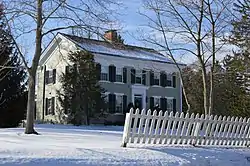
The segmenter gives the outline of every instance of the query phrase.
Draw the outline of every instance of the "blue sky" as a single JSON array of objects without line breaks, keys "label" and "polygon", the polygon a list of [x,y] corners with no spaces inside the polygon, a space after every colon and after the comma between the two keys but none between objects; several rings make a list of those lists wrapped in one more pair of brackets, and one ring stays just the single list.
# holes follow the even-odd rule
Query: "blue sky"
[{"label": "blue sky", "polygon": [[[143,10],[143,0],[121,0],[123,4],[121,11],[117,11],[121,14],[117,16],[118,18],[119,27],[122,29],[118,31],[125,40],[126,44],[142,46],[147,47],[152,47],[152,45],[150,45],[144,42],[139,41],[140,36],[141,34],[137,32],[142,29],[149,33],[149,32],[146,26],[148,23],[148,19],[138,13]],[[34,46],[35,46],[34,42],[35,38],[34,33],[24,36],[24,38],[21,38],[20,43],[22,43],[23,44],[27,54],[27,58],[30,62],[32,58],[34,53]],[[194,57],[185,54],[185,56],[182,55],[180,60],[179,56],[175,58],[183,63],[187,63],[188,64],[193,62],[196,60]],[[46,38],[44,41],[45,46],[51,38],[50,39]],[[117,27],[114,25],[106,27],[115,29]],[[55,26],[61,23],[52,23],[50,26]],[[153,16],[152,13],[147,12],[148,15]],[[160,38],[161,34],[155,34],[159,36]]]},{"label": "blue sky", "polygon": [[[118,11],[119,15],[117,15],[118,19],[117,21],[118,21],[119,26],[108,26],[108,28],[111,28],[116,29],[116,27],[120,28],[122,28],[118,31],[125,40],[125,43],[128,44],[142,46],[146,46],[145,43],[141,42],[135,38],[139,37],[138,36],[138,32],[137,34],[138,29],[142,27],[146,20],[145,17],[141,16],[138,12],[142,7],[142,0],[121,0],[122,2],[122,10]],[[33,56],[35,47],[34,48],[35,33],[33,32],[27,35],[23,35],[19,40],[19,41],[25,49],[27,56],[26,56],[29,61],[31,61]],[[49,38],[45,38],[43,45],[44,48],[52,37],[50,36]],[[67,30],[63,32],[67,32],[70,30]],[[35,27],[34,23],[33,26]],[[57,24],[56,22],[55,25]]]}]

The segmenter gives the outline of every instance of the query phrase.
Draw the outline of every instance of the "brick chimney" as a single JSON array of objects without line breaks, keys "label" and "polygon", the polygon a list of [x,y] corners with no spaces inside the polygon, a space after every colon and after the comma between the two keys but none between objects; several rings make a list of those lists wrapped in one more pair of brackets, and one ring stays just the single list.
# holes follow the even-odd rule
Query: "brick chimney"
[{"label": "brick chimney", "polygon": [[108,30],[110,31],[106,31],[104,35],[104,38],[112,42],[116,42],[118,38],[117,31],[118,30]]}]

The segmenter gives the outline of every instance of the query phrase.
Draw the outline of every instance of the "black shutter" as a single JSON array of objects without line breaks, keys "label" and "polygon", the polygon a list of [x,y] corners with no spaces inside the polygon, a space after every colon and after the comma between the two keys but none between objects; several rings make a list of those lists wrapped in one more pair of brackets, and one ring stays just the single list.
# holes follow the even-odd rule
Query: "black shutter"
[{"label": "black shutter", "polygon": [[115,110],[116,96],[113,94],[109,94],[109,113],[114,113],[115,111]]},{"label": "black shutter", "polygon": [[124,67],[123,70],[123,83],[127,83],[127,68]]},{"label": "black shutter", "polygon": [[153,110],[154,106],[154,97],[150,97],[150,109]]},{"label": "black shutter", "polygon": [[45,115],[48,115],[48,101],[49,103],[48,98],[46,98],[45,105]]},{"label": "black shutter", "polygon": [[173,87],[176,88],[176,76],[174,74],[172,77],[173,85]]},{"label": "black shutter", "polygon": [[131,69],[131,84],[135,84],[135,76],[136,72],[135,74],[135,69]]},{"label": "black shutter", "polygon": [[73,66],[74,72],[78,73],[77,72],[77,64],[74,64]]},{"label": "black shutter", "polygon": [[154,74],[152,70],[150,73],[150,85],[154,85]]},{"label": "black shutter", "polygon": [[160,85],[164,87],[166,87],[166,83],[167,77],[165,72],[161,72],[160,77]]},{"label": "black shutter", "polygon": [[142,72],[142,84],[145,85],[146,85],[146,71],[144,69]]},{"label": "black shutter", "polygon": [[45,71],[45,84],[49,84],[49,71]]},{"label": "black shutter", "polygon": [[175,114],[176,110],[176,99],[173,99],[173,111]]},{"label": "black shutter", "polygon": [[160,108],[163,112],[164,111],[163,106],[164,108],[164,103],[163,99],[165,98],[160,98]]},{"label": "black shutter", "polygon": [[113,73],[112,71],[113,75],[113,82],[116,82],[116,67],[114,66],[112,67]]},{"label": "black shutter", "polygon": [[110,65],[109,68],[109,81],[111,82],[115,82],[116,80],[116,67],[112,65]]},{"label": "black shutter", "polygon": [[160,102],[161,106],[161,109],[164,113],[166,110],[167,102],[166,98],[161,98],[161,102],[160,100],[161,104]]},{"label": "black shutter", "polygon": [[123,95],[123,113],[126,114],[127,110],[127,96],[125,95]]},{"label": "black shutter", "polygon": [[55,115],[55,97],[52,97],[52,101],[51,110],[51,114],[54,115]]},{"label": "black shutter", "polygon": [[97,79],[100,80],[101,78],[101,65],[102,64],[98,63],[96,65]]},{"label": "black shutter", "polygon": [[69,66],[66,66],[65,69],[65,74],[67,75],[70,71],[69,70]]},{"label": "black shutter", "polygon": [[109,109],[109,113],[111,113],[113,108],[112,107],[112,94],[109,94],[108,96],[108,100],[109,100],[108,105],[109,107],[108,106]]},{"label": "black shutter", "polygon": [[53,69],[53,84],[57,83],[56,82],[56,69]]},{"label": "black shutter", "polygon": [[113,82],[113,73],[112,66],[109,66],[109,81],[112,82]]}]

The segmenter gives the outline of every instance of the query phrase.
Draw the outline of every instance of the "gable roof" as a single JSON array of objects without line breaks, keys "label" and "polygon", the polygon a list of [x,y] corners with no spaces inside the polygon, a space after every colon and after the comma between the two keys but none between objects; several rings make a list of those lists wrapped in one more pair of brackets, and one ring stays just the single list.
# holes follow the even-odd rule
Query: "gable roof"
[{"label": "gable roof", "polygon": [[[154,61],[157,62],[174,64],[174,62],[170,59],[156,51],[157,50],[147,48],[129,45],[121,44],[114,44],[104,41],[97,40],[93,39],[91,39],[75,36],[62,33],[59,33],[68,39],[70,40],[81,48],[90,52],[94,54],[100,54],[112,56],[128,58],[135,59],[150,61]],[[184,65],[186,64],[177,63],[180,65]]]}]

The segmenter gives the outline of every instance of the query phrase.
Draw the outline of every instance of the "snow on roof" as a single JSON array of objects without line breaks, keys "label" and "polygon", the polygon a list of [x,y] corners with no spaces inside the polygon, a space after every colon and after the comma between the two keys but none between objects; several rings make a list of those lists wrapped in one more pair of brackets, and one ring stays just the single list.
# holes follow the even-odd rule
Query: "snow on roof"
[{"label": "snow on roof", "polygon": [[93,53],[105,54],[108,55],[124,57],[145,60],[154,61],[166,63],[174,63],[172,60],[152,49],[128,45],[120,44],[113,44],[103,41],[91,39],[83,38],[75,36],[65,34],[61,34],[70,39],[82,48]]}]

